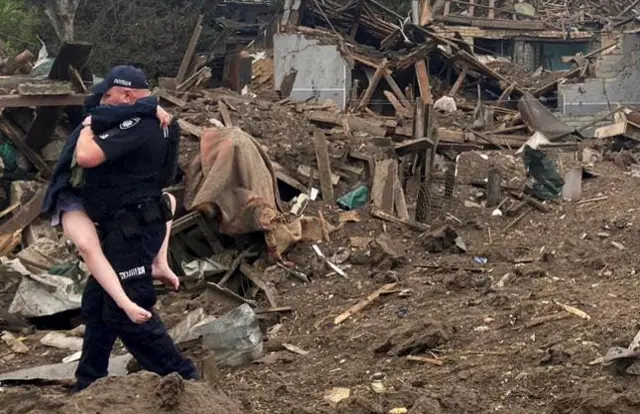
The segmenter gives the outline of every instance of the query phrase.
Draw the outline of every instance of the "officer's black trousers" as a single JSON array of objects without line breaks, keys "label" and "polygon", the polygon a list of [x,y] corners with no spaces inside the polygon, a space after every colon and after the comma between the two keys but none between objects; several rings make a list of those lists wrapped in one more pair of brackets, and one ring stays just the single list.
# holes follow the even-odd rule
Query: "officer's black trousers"
[{"label": "officer's black trousers", "polygon": [[163,238],[166,230],[165,224],[161,223],[162,227],[148,228],[135,245],[118,234],[109,236],[103,243],[103,250],[117,273],[138,266],[145,266],[146,276],[130,279],[121,283],[129,298],[142,307],[152,312],[152,318],[144,324],[136,324],[130,321],[125,312],[121,310],[93,277],[89,278],[82,298],[81,311],[86,327],[81,358],[76,373],[76,389],[82,390],[95,380],[107,375],[108,362],[115,340],[119,337],[127,349],[138,361],[143,369],[162,375],[176,372],[186,379],[196,379],[198,375],[192,362],[182,357],[159,317],[152,308],[157,300],[151,277],[151,262],[159,248],[158,237]]}]

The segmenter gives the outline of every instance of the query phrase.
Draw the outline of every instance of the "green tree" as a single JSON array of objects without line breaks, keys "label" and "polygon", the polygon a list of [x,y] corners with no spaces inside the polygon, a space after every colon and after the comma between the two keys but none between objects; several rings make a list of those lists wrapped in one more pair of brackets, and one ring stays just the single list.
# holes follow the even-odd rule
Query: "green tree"
[{"label": "green tree", "polygon": [[25,5],[25,2],[17,0],[0,0],[0,38],[4,44],[5,55],[10,56],[14,55],[26,49],[37,50],[39,44],[37,39],[36,32],[41,16],[36,8]]}]

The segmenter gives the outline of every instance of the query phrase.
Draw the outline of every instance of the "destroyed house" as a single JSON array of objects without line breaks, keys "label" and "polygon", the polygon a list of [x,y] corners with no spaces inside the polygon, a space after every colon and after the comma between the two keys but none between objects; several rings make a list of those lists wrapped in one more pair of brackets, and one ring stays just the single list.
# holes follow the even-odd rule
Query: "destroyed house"
[{"label": "destroyed house", "polygon": [[274,39],[274,82],[281,96],[303,101],[334,101],[340,109],[354,111],[370,110],[381,115],[411,118],[411,101],[419,96],[428,104],[435,97],[446,95],[456,98],[458,105],[472,110],[478,97],[485,103],[493,103],[498,113],[509,113],[525,92],[529,92],[572,126],[588,124],[609,105],[637,105],[635,77],[637,66],[635,20],[640,14],[640,2],[556,0],[517,2],[502,0],[435,0],[431,2],[412,1],[412,10],[405,17],[376,0],[321,1],[287,0]]},{"label": "destroyed house", "polygon": [[453,0],[438,3],[443,7],[432,10],[432,17],[438,32],[445,36],[457,33],[472,46],[476,53],[505,57],[533,72],[540,67],[552,71],[571,69],[571,63],[562,58],[580,53],[585,54],[600,47],[599,33],[603,30],[613,30],[627,23],[626,15],[633,16],[633,7],[626,7],[626,2],[617,2],[551,1],[514,2],[509,0],[477,0],[461,1]]}]

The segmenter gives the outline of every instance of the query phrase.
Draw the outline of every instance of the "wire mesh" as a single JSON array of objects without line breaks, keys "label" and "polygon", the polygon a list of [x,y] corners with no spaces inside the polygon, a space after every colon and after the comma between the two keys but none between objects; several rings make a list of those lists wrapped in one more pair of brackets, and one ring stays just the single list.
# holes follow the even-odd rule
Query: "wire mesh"
[{"label": "wire mesh", "polygon": [[455,162],[446,162],[437,169],[431,172],[421,184],[418,191],[416,209],[416,221],[426,223],[442,219],[446,216],[452,204],[453,197],[456,180],[456,166]]}]

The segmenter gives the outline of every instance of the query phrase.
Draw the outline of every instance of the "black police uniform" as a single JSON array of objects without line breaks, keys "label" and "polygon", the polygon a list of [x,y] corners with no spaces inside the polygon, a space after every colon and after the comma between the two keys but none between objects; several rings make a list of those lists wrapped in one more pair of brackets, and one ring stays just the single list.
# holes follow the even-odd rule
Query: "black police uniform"
[{"label": "black police uniform", "polygon": [[107,161],[94,168],[86,169],[82,198],[87,214],[97,225],[104,253],[120,278],[124,290],[131,300],[140,306],[152,312],[152,318],[144,324],[136,324],[130,321],[125,312],[121,310],[93,277],[89,278],[82,299],[81,310],[86,326],[82,355],[76,373],[77,389],[82,389],[97,379],[107,375],[108,360],[116,338],[120,339],[144,369],[163,375],[175,372],[188,379],[196,379],[198,375],[192,362],[182,357],[153,307],[157,299],[151,277],[151,265],[160,248],[166,233],[166,222],[172,216],[162,197],[162,184],[160,180],[167,155],[169,142],[155,117],[143,117],[124,120],[118,128],[95,137],[95,141],[106,154]]}]

